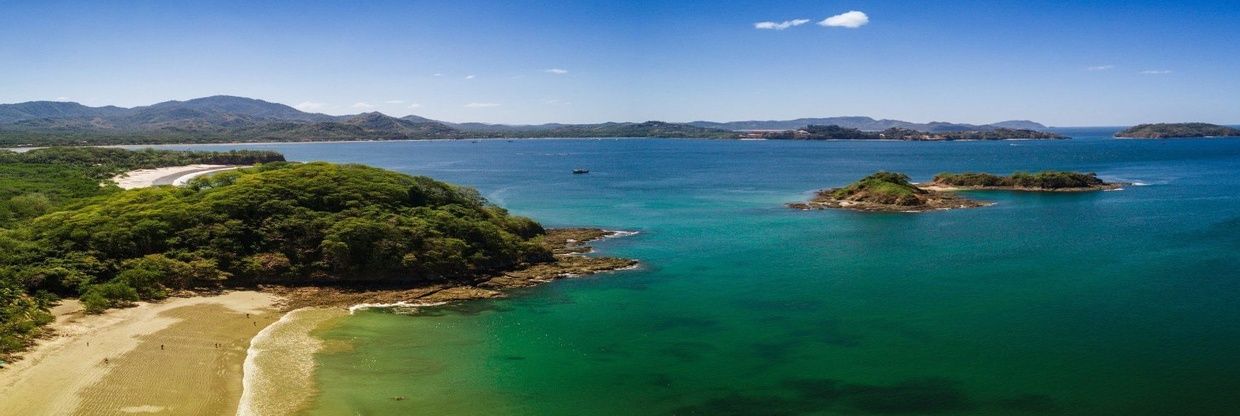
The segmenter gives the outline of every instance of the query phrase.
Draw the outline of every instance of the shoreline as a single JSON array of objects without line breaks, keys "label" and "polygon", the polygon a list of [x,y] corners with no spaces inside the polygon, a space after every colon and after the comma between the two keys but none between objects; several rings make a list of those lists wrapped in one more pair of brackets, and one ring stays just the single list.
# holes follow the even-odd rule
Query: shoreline
[{"label": "shoreline", "polygon": [[312,335],[317,330],[346,315],[336,308],[306,307],[286,312],[277,321],[266,327],[252,338],[246,351],[241,382],[241,393],[236,409],[236,416],[295,415],[309,406],[317,394],[317,387],[313,376],[317,368],[314,355],[323,349],[324,342]]},{"label": "shoreline", "polygon": [[403,308],[416,309],[442,306],[465,301],[507,297],[506,290],[534,286],[560,279],[581,277],[603,273],[638,269],[639,263],[635,260],[604,257],[589,257],[581,254],[592,251],[589,242],[635,235],[640,232],[581,228],[549,229],[545,244],[553,249],[556,262],[549,264],[539,264],[470,282],[442,283],[400,288],[348,289],[329,287],[277,287],[263,288],[263,292],[276,294],[282,298],[286,309],[292,309],[252,338],[245,360],[242,392],[237,409],[237,416],[290,415],[306,410],[312,403],[318,389],[313,375],[318,367],[313,356],[324,348],[324,342],[311,334],[361,310],[381,308]]},{"label": "shoreline", "polygon": [[161,185],[170,185],[179,186],[196,177],[217,172],[240,168],[243,166],[231,165],[192,164],[188,165],[150,169],[142,169],[130,171],[114,176],[110,180],[122,189],[128,190]]},{"label": "shoreline", "polygon": [[263,291],[284,297],[288,308],[320,307],[358,310],[370,308],[393,307],[428,307],[463,301],[507,297],[507,290],[531,287],[561,279],[581,277],[604,273],[637,269],[641,264],[635,260],[611,257],[597,257],[584,255],[593,251],[588,243],[607,239],[631,236],[640,233],[635,231],[620,231],[589,228],[548,229],[543,243],[552,251],[555,262],[531,264],[515,270],[484,276],[468,281],[435,282],[410,285],[364,286],[350,288],[323,286],[285,287],[263,287]]},{"label": "shoreline", "polygon": [[260,287],[256,290],[231,290],[203,296],[169,298],[159,302],[140,302],[134,307],[110,310],[100,315],[86,315],[77,300],[66,300],[53,309],[57,321],[48,326],[52,335],[39,341],[18,360],[0,369],[0,409],[26,415],[145,413],[266,415],[295,414],[314,402],[314,356],[324,344],[311,334],[356,310],[380,307],[431,307],[469,300],[505,297],[509,289],[530,287],[560,279],[638,268],[636,260],[580,255],[591,250],[587,242],[632,235],[636,232],[573,228],[548,230],[544,242],[556,260],[469,281],[433,283],[402,287],[352,289],[329,287]]}]

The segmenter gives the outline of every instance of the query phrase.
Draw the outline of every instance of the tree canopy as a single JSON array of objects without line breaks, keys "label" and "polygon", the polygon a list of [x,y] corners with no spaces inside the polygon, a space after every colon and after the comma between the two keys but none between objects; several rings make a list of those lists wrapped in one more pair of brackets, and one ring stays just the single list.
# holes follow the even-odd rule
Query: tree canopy
[{"label": "tree canopy", "polygon": [[513,268],[524,263],[551,261],[551,254],[538,242],[544,228],[530,219],[510,215],[503,209],[487,203],[476,191],[432,180],[359,165],[275,163],[198,178],[183,188],[156,187],[119,192],[92,199],[73,208],[46,214],[0,235],[0,268],[12,291],[47,292],[59,295],[79,295],[89,310],[99,310],[141,299],[159,299],[171,291],[197,287],[267,283],[293,285],[367,282],[387,284],[421,280],[468,278]]}]

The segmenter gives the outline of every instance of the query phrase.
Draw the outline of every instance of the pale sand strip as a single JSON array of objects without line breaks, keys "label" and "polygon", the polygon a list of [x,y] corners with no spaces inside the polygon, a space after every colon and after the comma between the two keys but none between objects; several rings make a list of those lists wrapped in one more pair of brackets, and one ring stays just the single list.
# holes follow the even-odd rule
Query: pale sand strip
[{"label": "pale sand strip", "polygon": [[228,166],[224,167],[197,171],[179,176],[167,183],[162,182],[165,179],[157,180],[155,185],[159,185],[170,184],[174,186],[183,186],[191,180],[197,177],[224,171],[237,169],[242,166]]},{"label": "pale sand strip", "polygon": [[165,184],[172,184],[181,177],[201,172],[208,172],[234,167],[223,165],[194,164],[182,166],[135,170],[111,178],[121,189],[134,189]]},{"label": "pale sand strip", "polygon": [[37,416],[41,415],[154,413],[159,414],[232,414],[241,395],[241,366],[250,338],[279,317],[274,308],[277,297],[267,293],[239,291],[218,296],[171,299],[161,303],[143,303],[136,307],[110,311],[101,315],[84,315],[70,306],[58,308],[59,315],[52,327],[57,334],[54,338],[40,342],[25,358],[0,371],[0,408],[6,414]]}]

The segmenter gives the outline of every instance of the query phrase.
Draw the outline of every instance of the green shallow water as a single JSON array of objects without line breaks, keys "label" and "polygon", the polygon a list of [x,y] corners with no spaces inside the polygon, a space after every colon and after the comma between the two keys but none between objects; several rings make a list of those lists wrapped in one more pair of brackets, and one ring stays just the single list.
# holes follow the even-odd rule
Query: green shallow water
[{"label": "green shallow water", "polygon": [[[597,243],[601,253],[641,259],[643,269],[551,283],[502,300],[469,303],[404,315],[383,311],[360,311],[321,336],[352,347],[318,355],[320,394],[307,414],[616,415],[648,414],[757,415],[828,414],[1043,414],[1096,415],[1233,414],[1240,405],[1240,280],[1240,140],[1130,141],[1091,139],[1085,130],[1067,142],[940,143],[838,142],[810,143],[647,140],[581,140],[371,143],[257,146],[282,150],[293,159],[361,162],[468,184],[511,210],[552,225],[589,225],[640,231],[639,235]],[[867,214],[835,211],[801,212],[782,208],[818,187],[837,186],[878,169],[899,170],[921,181],[945,169],[1002,172],[1043,169],[1094,170],[1107,179],[1141,182],[1122,191],[1081,194],[972,193],[997,205],[985,208],[920,214]],[[578,166],[592,169],[590,176],[567,173]]]}]

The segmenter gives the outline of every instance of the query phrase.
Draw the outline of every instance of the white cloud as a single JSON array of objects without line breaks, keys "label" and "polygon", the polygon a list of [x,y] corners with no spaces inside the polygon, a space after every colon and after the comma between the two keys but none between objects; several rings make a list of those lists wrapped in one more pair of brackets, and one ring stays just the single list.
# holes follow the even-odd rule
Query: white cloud
[{"label": "white cloud", "polygon": [[69,101],[70,99],[70,97],[64,96],[59,96],[61,97],[56,97],[56,100],[59,101]]},{"label": "white cloud", "polygon": [[551,69],[547,69],[543,72],[545,72],[558,75],[563,75],[568,73],[568,71],[564,69],[558,68],[549,68]]},{"label": "white cloud", "polygon": [[1144,70],[1139,72],[1141,73],[1139,74],[1150,75],[1158,75],[1169,74],[1173,72],[1174,71],[1168,70]]},{"label": "white cloud", "polygon": [[551,99],[547,99],[543,100],[543,103],[549,105],[569,105],[572,103],[570,102],[559,99],[555,99],[553,98]]},{"label": "white cloud", "polygon": [[357,109],[369,109],[374,107],[375,106],[371,104],[366,102],[358,102],[354,104],[350,107]]},{"label": "white cloud", "polygon": [[422,105],[418,103],[413,103],[409,104],[408,108],[413,109],[419,108],[423,106]]},{"label": "white cloud", "polygon": [[471,74],[465,76],[464,79],[468,80],[476,78],[476,76]]},{"label": "white cloud", "polygon": [[444,75],[441,73],[435,73],[433,74],[432,75],[432,76],[437,77],[441,77]]},{"label": "white cloud", "polygon": [[829,17],[817,23],[825,27],[833,27],[856,28],[865,25],[869,22],[869,17],[864,13],[856,10]]},{"label": "white cloud", "polygon": [[766,21],[754,23],[754,27],[757,29],[772,30],[783,30],[792,27],[802,25],[809,22],[809,19],[795,19],[781,22]]},{"label": "white cloud", "polygon": [[501,105],[497,103],[483,102],[472,102],[464,105],[464,107],[469,108],[483,108],[496,107]]},{"label": "white cloud", "polygon": [[1112,69],[1116,66],[1113,65],[1100,65],[1096,66],[1092,66],[1086,67],[1087,72],[1088,71],[1104,71]]},{"label": "white cloud", "polygon": [[385,101],[385,104],[402,104],[406,101],[402,100],[389,100]]},{"label": "white cloud", "polygon": [[294,109],[295,108],[302,111],[312,111],[319,110],[327,106],[326,104],[318,102],[307,101],[294,105]]}]

